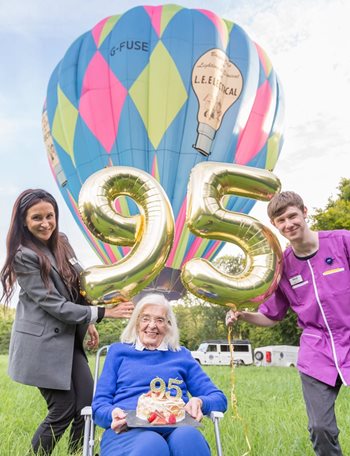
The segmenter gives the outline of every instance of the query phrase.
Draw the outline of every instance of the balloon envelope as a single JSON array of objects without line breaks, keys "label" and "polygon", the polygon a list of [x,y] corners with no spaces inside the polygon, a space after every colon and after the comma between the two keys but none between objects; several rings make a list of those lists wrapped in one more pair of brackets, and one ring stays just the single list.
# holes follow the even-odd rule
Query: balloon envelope
[{"label": "balloon envelope", "polygon": [[[58,64],[50,78],[43,114],[43,127],[50,163],[60,189],[74,217],[95,251],[104,263],[114,263],[128,252],[129,247],[117,247],[98,241],[84,226],[76,206],[81,186],[90,175],[103,168],[113,165],[133,166],[149,172],[161,183],[171,202],[176,222],[174,243],[167,264],[168,269],[178,269],[192,257],[213,258],[223,246],[223,242],[196,238],[185,226],[187,184],[191,170],[200,161],[226,162],[270,169],[274,168],[282,146],[283,98],[279,81],[267,55],[237,24],[220,18],[210,11],[184,8],[176,5],[139,6],[124,13],[104,19],[74,42]],[[254,200],[232,196],[225,205],[229,210],[248,213],[254,205]],[[116,201],[116,209],[125,215],[132,214],[137,210],[132,202],[121,198]]]}]

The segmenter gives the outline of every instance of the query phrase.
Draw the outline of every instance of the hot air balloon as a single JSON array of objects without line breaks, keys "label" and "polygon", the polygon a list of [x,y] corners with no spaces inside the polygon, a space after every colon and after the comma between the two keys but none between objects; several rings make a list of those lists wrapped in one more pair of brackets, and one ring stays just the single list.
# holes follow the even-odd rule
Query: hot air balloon
[{"label": "hot air balloon", "polygon": [[[234,163],[273,170],[283,143],[282,129],[284,106],[280,83],[268,57],[262,48],[250,39],[243,29],[235,23],[220,18],[211,11],[185,8],[177,5],[158,6],[138,6],[122,14],[106,18],[76,40],[70,47],[51,75],[43,112],[43,128],[50,164],[60,190],[75,219],[102,262],[106,264],[114,263],[126,255],[129,248],[110,245],[95,238],[84,225],[78,210],[78,196],[83,183],[96,171],[114,165],[130,166],[147,171],[159,181],[170,200],[176,221],[174,242],[164,272],[155,287],[174,287],[183,264],[193,257],[213,259],[223,246],[224,242],[199,238],[189,232],[185,224],[187,186],[191,170],[198,162],[207,161]],[[230,197],[225,204],[228,210],[248,213],[256,201],[247,198]],[[119,198],[115,201],[116,209],[124,215],[136,214],[137,208],[131,199]]]}]

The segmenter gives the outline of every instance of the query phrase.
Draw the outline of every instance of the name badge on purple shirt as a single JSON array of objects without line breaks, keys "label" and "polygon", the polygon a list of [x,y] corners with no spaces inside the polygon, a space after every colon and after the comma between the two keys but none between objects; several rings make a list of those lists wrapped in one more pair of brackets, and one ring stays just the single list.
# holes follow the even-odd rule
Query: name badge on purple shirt
[{"label": "name badge on purple shirt", "polygon": [[301,275],[300,274],[290,278],[289,281],[292,287],[293,286],[303,282],[303,279]]}]

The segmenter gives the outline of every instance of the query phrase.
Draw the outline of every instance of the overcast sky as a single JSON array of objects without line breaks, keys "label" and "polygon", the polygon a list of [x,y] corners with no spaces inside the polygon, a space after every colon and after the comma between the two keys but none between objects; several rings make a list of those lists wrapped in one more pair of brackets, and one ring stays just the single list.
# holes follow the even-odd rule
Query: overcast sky
[{"label": "overcast sky", "polygon": [[[285,141],[275,172],[280,179],[284,190],[292,189],[302,194],[309,209],[325,206],[330,196],[336,196],[340,177],[350,177],[350,76],[349,41],[350,1],[346,0],[194,0],[177,2],[185,7],[210,9],[220,16],[236,22],[267,52],[280,78],[285,92],[286,106]],[[123,12],[141,3],[133,0],[58,0],[0,1],[0,55],[1,59],[0,82],[0,201],[1,207],[0,230],[0,259],[2,264],[5,252],[5,239],[13,203],[18,194],[28,187],[45,188],[57,198],[61,211],[60,229],[67,233],[81,260],[87,266],[98,262],[66,207],[50,171],[41,132],[41,112],[49,78],[55,66],[75,39],[105,17]],[[265,203],[257,203],[251,214],[267,223]],[[158,0],[146,2],[150,5],[169,3]]]}]

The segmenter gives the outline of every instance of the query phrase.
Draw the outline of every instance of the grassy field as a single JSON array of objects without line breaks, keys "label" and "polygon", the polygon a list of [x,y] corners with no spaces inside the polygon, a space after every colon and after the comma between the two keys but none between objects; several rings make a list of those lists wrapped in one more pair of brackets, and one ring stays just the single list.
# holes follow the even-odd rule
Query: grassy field
[{"label": "grassy field", "polygon": [[[271,368],[241,367],[235,369],[235,389],[238,402],[238,411],[242,420],[236,419],[230,407],[220,425],[224,456],[242,456],[248,449],[245,437],[247,435],[252,448],[249,454],[253,456],[313,456],[306,427],[306,418],[298,373],[294,368]],[[36,388],[24,386],[13,382],[6,376],[7,356],[0,356],[0,456],[25,456],[32,435],[45,413],[45,404]],[[341,431],[340,438],[344,455],[350,455],[350,390],[342,387],[337,403],[338,425]],[[230,368],[223,366],[207,367],[206,370],[217,385],[230,397]],[[206,419],[204,429],[205,435],[215,455],[215,443],[213,427],[210,421]],[[55,456],[66,456],[67,441],[64,437],[57,446],[53,454]]]}]

